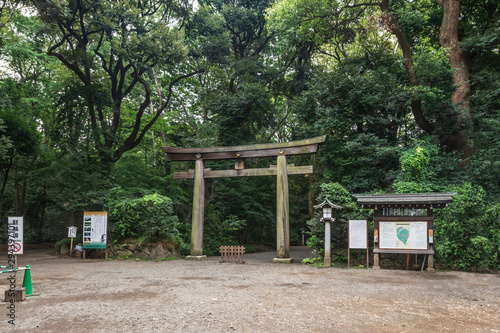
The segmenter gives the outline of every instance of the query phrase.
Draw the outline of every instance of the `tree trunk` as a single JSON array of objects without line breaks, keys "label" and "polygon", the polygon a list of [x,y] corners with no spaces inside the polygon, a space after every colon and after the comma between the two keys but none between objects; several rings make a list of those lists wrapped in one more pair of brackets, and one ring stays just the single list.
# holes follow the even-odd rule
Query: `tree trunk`
[{"label": "tree trunk", "polygon": [[5,168],[4,174],[4,178],[2,182],[2,186],[0,190],[0,219],[2,215],[2,208],[4,196],[5,191],[8,178],[10,170],[12,166],[14,157],[14,153],[12,153],[9,161],[9,165]]},{"label": "tree trunk", "polygon": [[[452,103],[458,109],[457,118],[460,119],[464,117],[470,118],[471,114],[470,103],[470,74],[468,54],[461,50],[458,34],[458,25],[460,13],[460,0],[437,0],[437,3],[443,7],[443,18],[440,31],[440,42],[441,46],[448,49],[448,57],[450,64],[454,70],[453,75],[453,84],[455,89],[452,95]],[[475,150],[473,142],[469,143],[467,139],[467,134],[465,129],[453,137],[448,144],[463,153],[462,160],[466,160],[471,157]]]},{"label": "tree trunk", "polygon": [[43,241],[43,235],[44,217],[46,205],[46,185],[44,182],[43,186],[43,190],[42,207],[40,219],[38,229],[38,240],[41,244]]},{"label": "tree trunk", "polygon": [[19,216],[20,214],[20,197],[18,172],[18,168],[16,166],[14,169],[14,189],[15,203],[15,207],[16,215]]}]

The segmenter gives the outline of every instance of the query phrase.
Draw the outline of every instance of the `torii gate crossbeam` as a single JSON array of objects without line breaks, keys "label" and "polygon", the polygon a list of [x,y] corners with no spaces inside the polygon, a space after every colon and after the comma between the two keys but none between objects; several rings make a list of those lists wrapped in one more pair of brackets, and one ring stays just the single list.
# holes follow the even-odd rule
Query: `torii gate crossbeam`
[{"label": "torii gate crossbeam", "polygon": [[[203,148],[181,148],[163,147],[163,152],[167,154],[171,161],[195,161],[195,168],[185,172],[173,172],[174,179],[194,179],[191,244],[191,255],[185,258],[199,260],[205,258],[202,251],[203,235],[205,179],[208,178],[277,175],[277,257],[273,262],[290,262],[294,260],[290,258],[289,225],[289,200],[288,175],[313,173],[313,166],[296,166],[287,164],[287,156],[307,154],[315,154],[319,146],[326,141],[326,136],[320,137],[283,143],[264,144],[240,146]],[[261,158],[263,157],[277,157],[277,165],[266,168],[260,168],[244,169],[244,158]],[[235,159],[235,168],[230,170],[212,170],[205,167],[205,160],[216,160]]]}]

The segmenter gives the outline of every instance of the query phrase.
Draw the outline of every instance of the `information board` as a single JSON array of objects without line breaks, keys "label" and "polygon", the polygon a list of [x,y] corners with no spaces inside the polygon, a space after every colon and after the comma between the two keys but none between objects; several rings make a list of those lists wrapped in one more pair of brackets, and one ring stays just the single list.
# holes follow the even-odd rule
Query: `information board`
[{"label": "information board", "polygon": [[22,215],[17,217],[8,217],[8,250],[10,254],[11,250],[13,255],[23,254],[23,219]]},{"label": "information board", "polygon": [[83,231],[83,249],[106,249],[107,233],[107,212],[84,212]]},{"label": "information board", "polygon": [[348,220],[348,230],[349,244],[349,248],[354,249],[367,249],[368,245],[368,237],[367,220]]},{"label": "information board", "polygon": [[380,243],[380,249],[398,249],[421,250],[428,250],[427,226],[427,222],[410,222],[406,221],[396,222],[383,222],[379,222]]}]

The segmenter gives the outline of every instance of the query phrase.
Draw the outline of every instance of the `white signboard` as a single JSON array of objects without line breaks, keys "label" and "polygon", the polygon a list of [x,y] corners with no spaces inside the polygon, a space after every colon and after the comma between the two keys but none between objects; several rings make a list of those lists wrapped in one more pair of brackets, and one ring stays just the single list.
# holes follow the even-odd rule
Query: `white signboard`
[{"label": "white signboard", "polygon": [[8,251],[14,255],[23,254],[23,217],[22,216],[18,217],[8,217]]},{"label": "white signboard", "polygon": [[106,249],[107,231],[107,212],[84,212],[83,231],[83,249]]},{"label": "white signboard", "polygon": [[367,220],[349,220],[348,223],[349,248],[356,249],[367,249],[368,243],[367,239],[368,235],[367,228]]},{"label": "white signboard", "polygon": [[427,222],[379,222],[380,238],[380,249],[404,249],[427,250],[428,246],[427,231]]},{"label": "white signboard", "polygon": [[75,238],[77,234],[77,227],[73,226],[69,227],[68,228],[68,237],[71,238]]}]

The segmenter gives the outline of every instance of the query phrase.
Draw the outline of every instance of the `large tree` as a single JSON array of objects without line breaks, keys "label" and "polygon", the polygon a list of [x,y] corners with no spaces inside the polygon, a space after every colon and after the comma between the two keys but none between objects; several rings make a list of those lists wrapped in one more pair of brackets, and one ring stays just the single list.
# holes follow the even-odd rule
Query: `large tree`
[{"label": "large tree", "polygon": [[[55,57],[75,75],[82,87],[76,92],[83,100],[88,123],[91,129],[92,147],[105,168],[119,159],[123,153],[137,146],[168,105],[173,92],[172,87],[182,79],[196,74],[203,70],[179,66],[186,57],[187,51],[182,32],[183,23],[189,12],[189,4],[183,1],[169,0],[135,1],[75,0],[63,2],[47,0],[33,2],[39,13],[48,26],[46,33],[50,35],[51,43],[48,49],[48,54]],[[153,68],[157,71],[168,69],[167,92],[161,95],[155,93],[154,86]],[[150,107],[153,102],[157,106],[151,116]]]}]

